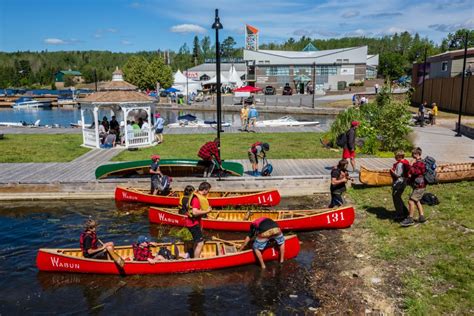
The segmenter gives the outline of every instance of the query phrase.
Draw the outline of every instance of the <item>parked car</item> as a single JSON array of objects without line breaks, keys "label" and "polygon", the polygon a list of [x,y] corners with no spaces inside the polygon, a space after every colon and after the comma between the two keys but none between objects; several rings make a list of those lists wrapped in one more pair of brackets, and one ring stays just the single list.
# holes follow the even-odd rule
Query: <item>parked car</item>
[{"label": "parked car", "polygon": [[286,95],[291,95],[293,94],[293,90],[289,85],[287,82],[284,88],[283,89],[283,93],[281,94]]},{"label": "parked car", "polygon": [[267,95],[275,95],[276,93],[276,89],[272,86],[266,86],[264,90],[264,94]]}]

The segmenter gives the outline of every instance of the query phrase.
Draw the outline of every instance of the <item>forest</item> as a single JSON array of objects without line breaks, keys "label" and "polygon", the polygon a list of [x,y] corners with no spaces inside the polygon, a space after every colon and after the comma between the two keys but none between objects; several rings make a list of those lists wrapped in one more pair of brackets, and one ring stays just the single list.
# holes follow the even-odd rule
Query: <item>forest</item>
[{"label": "forest", "polygon": [[[159,81],[164,88],[172,84],[170,75],[178,69],[184,70],[202,63],[207,59],[215,57],[215,47],[209,36],[200,37],[196,36],[190,46],[186,42],[176,51],[144,51],[132,53],[125,53],[105,51],[59,51],[51,52],[47,51],[35,52],[28,51],[8,52],[0,52],[0,88],[54,88],[54,75],[57,71],[70,69],[80,71],[86,83],[109,80],[116,67],[124,69],[125,78],[141,88],[152,88],[153,84],[146,82],[141,82],[140,76]],[[406,32],[380,37],[349,37],[325,39],[314,39],[304,36],[298,39],[290,38],[282,43],[262,43],[259,49],[300,51],[310,42],[319,50],[368,45],[369,54],[380,54],[379,67],[379,76],[397,78],[405,74],[411,75],[411,66],[414,61],[423,62],[425,48],[428,56],[451,50],[463,48],[463,35],[469,31],[468,47],[474,47],[474,30],[467,30],[461,29],[445,37],[439,45],[426,38],[421,38],[418,33],[413,34]],[[234,38],[229,36],[222,41],[220,46],[222,57],[229,59],[242,57],[243,47],[238,47]]]}]

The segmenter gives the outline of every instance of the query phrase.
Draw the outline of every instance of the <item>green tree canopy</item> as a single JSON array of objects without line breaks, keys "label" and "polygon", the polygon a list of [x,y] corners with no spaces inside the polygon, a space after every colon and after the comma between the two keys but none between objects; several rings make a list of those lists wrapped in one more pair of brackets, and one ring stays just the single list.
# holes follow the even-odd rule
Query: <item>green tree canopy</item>
[{"label": "green tree canopy", "polygon": [[135,85],[143,90],[149,87],[147,79],[147,69],[149,65],[148,61],[143,57],[133,56],[128,59],[123,68],[124,76],[125,80]]},{"label": "green tree canopy", "polygon": [[169,88],[173,83],[173,74],[170,66],[164,64],[163,59],[159,57],[155,57],[148,65],[146,72],[146,89],[156,89],[156,83],[159,82],[162,88]]}]

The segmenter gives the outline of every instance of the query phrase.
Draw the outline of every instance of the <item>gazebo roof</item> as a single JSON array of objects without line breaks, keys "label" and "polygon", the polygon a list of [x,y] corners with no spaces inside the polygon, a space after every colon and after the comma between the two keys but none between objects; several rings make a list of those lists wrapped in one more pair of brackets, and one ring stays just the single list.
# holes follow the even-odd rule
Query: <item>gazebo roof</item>
[{"label": "gazebo roof", "polygon": [[99,87],[99,90],[137,90],[137,86],[122,80],[123,81],[110,81],[103,84]]}]

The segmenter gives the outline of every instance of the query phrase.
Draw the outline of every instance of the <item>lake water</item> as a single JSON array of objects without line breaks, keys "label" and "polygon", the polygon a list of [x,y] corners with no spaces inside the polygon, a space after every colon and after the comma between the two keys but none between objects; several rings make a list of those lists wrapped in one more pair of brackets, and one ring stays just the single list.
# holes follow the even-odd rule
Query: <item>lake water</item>
[{"label": "lake water", "polygon": [[[77,123],[81,118],[80,110],[76,109],[61,109],[57,108],[45,109],[26,109],[21,110],[8,108],[0,109],[0,122],[24,122],[32,124],[39,119],[41,125],[47,125],[51,126],[58,123],[61,127],[70,127],[70,123]],[[178,115],[191,114],[203,120],[216,120],[216,112],[206,111],[188,111],[182,112],[175,110],[158,110],[165,119],[167,124],[176,122]],[[318,121],[323,125],[330,124],[334,119],[332,116],[300,114],[292,115],[295,119],[303,121]],[[223,120],[236,126],[240,126],[240,117],[238,112],[223,112]],[[280,113],[260,113],[259,120],[276,119],[285,115]],[[99,115],[100,119],[105,115],[110,119],[110,113],[101,112]]]},{"label": "lake water", "polygon": [[[117,245],[130,244],[140,235],[145,234],[158,241],[158,236],[169,236],[169,227],[149,224],[147,216],[147,207],[137,204],[117,204],[113,201],[37,202],[5,202],[0,205],[0,239],[2,243],[0,250],[0,315],[49,314],[133,314],[139,313],[167,315],[172,314],[219,314],[238,315],[257,314],[262,311],[272,311],[277,314],[307,313],[309,307],[319,307],[319,302],[306,283],[316,251],[314,243],[317,234],[311,232],[298,234],[302,244],[300,253],[296,259],[289,260],[281,265],[276,262],[267,263],[267,270],[262,270],[256,265],[207,272],[172,275],[155,275],[122,277],[118,276],[39,272],[34,264],[38,248],[77,248],[83,221],[91,216],[99,220],[100,224],[98,231],[100,238],[105,241],[114,241]],[[283,199],[282,207],[302,207],[315,206],[313,199]],[[226,233],[205,231],[206,236],[216,235],[229,239],[243,239],[245,233]],[[160,237],[161,241],[170,241],[173,237]]]}]

